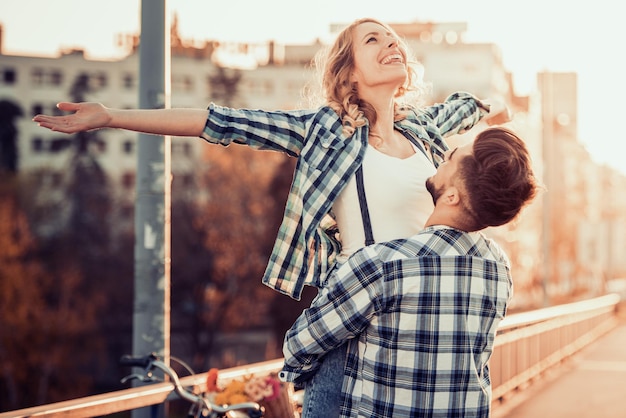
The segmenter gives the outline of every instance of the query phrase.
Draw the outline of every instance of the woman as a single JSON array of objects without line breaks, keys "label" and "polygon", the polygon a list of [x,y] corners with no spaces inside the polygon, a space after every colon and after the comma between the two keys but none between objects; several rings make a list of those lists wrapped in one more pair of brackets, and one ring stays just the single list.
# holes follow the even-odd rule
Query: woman
[{"label": "woman", "polygon": [[[227,145],[233,142],[247,145],[256,149],[281,151],[298,159],[281,226],[262,283],[299,300],[304,284],[322,288],[331,269],[367,243],[409,237],[423,228],[427,216],[434,205],[424,185],[448,147],[442,137],[467,131],[489,112],[489,106],[467,93],[454,93],[444,103],[424,108],[398,103],[398,99],[417,89],[419,80],[406,47],[392,29],[377,20],[367,18],[356,21],[342,31],[328,52],[323,64],[322,83],[325,105],[316,109],[289,111],[268,111],[226,108],[211,103],[207,109],[120,110],[107,108],[97,103],[59,103],[59,109],[74,112],[65,116],[36,116],[33,120],[43,127],[65,133],[109,127],[162,135],[183,136],[199,136],[211,143]],[[338,401],[329,397],[341,392],[331,385],[337,363],[341,368],[344,353],[338,353],[337,362],[329,361],[328,377],[322,369],[306,387],[305,408],[315,408],[315,416],[333,416],[333,412],[320,412],[322,404],[318,396],[337,407]],[[321,395],[317,389],[326,387],[329,393]],[[319,377],[323,387],[314,384]],[[415,207],[424,208],[416,214]]]}]

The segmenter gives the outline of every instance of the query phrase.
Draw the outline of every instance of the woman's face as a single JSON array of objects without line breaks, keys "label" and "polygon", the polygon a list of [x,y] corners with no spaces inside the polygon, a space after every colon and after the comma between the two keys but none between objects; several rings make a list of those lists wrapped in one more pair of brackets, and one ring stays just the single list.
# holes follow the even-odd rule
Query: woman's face
[{"label": "woman's face", "polygon": [[390,86],[393,92],[403,85],[407,78],[406,53],[400,47],[397,38],[382,25],[372,22],[365,22],[353,28],[353,37],[354,69],[352,74],[351,81],[356,82],[359,90],[384,86]]}]

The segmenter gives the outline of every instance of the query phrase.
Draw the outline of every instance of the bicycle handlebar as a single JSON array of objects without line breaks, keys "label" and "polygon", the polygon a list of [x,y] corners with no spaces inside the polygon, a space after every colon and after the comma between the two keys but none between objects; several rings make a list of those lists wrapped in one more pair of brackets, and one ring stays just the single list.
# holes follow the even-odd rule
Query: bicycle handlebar
[{"label": "bicycle handlebar", "polygon": [[[174,386],[174,391],[179,397],[197,405],[201,405],[210,412],[215,412],[221,414],[235,410],[247,410],[259,413],[262,411],[261,407],[258,403],[252,402],[240,403],[222,407],[214,404],[202,396],[194,394],[186,390],[181,383],[178,375],[171,367],[160,361],[158,356],[154,352],[144,356],[135,356],[125,355],[120,358],[120,364],[126,366],[143,368],[149,373],[152,369],[156,368],[162,371],[169,377]],[[136,377],[134,374],[130,376]]]},{"label": "bicycle handlebar", "polygon": [[135,367],[140,367],[145,369],[149,367],[152,362],[158,360],[158,356],[153,353],[146,356],[135,356],[125,355],[121,357],[119,363],[124,366]]}]

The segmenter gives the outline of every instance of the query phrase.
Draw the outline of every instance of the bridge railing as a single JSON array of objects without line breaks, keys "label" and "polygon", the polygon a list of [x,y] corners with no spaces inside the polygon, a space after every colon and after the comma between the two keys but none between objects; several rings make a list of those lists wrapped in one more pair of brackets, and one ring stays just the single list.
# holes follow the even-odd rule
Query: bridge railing
[{"label": "bridge railing", "polygon": [[610,294],[602,297],[508,316],[500,324],[494,346],[494,350],[490,363],[490,369],[494,400],[503,399],[533,380],[547,369],[559,363],[616,326],[618,321],[616,313],[620,298],[618,294]]},{"label": "bridge railing", "polygon": [[[620,298],[616,293],[591,300],[507,316],[502,322],[499,328],[490,365],[494,400],[503,399],[550,367],[555,365],[610,330],[617,324],[616,313]],[[174,400],[173,385],[169,383],[157,383],[144,386],[29,408],[1,413],[0,418],[35,417],[62,417],[75,418],[107,415],[162,403],[169,400]],[[233,368],[220,370],[220,379],[226,381],[252,375],[262,375],[279,371],[283,365],[282,358]],[[182,378],[181,383],[185,386],[193,386],[201,390],[206,381],[207,373],[202,373]]]}]

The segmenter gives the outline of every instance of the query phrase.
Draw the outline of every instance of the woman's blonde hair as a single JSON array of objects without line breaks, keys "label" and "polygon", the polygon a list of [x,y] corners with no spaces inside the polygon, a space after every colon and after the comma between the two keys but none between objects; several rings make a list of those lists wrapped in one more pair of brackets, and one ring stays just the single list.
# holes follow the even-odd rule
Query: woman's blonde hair
[{"label": "woman's blonde hair", "polygon": [[[351,80],[351,74],[355,68],[353,30],[361,24],[371,22],[382,26],[397,38],[399,46],[406,58],[408,76],[405,82],[396,92],[395,97],[399,98],[404,96],[411,91],[420,91],[422,87],[420,74],[417,69],[419,65],[415,59],[410,55],[410,51],[405,42],[390,27],[375,19],[369,18],[363,18],[355,21],[340,32],[332,45],[319,51],[316,55],[314,62],[325,103],[338,113],[343,123],[343,131],[346,136],[351,136],[357,128],[366,124],[366,119],[372,124],[376,123],[377,115],[372,105],[359,97],[356,86]],[[397,102],[395,107],[396,121],[405,118]]]}]

